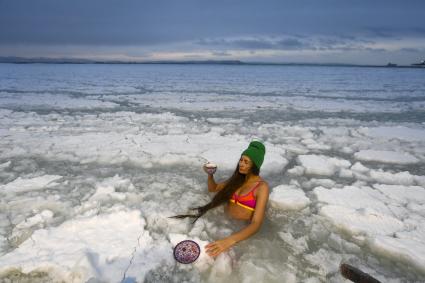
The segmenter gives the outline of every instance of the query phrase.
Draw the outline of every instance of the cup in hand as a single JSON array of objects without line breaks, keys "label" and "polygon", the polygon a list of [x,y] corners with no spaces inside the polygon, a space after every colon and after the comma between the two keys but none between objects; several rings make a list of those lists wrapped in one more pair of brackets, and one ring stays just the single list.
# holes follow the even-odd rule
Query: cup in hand
[{"label": "cup in hand", "polygon": [[204,163],[204,168],[205,172],[211,175],[215,173],[217,169],[217,165],[213,163],[209,162],[208,161],[205,165]]}]

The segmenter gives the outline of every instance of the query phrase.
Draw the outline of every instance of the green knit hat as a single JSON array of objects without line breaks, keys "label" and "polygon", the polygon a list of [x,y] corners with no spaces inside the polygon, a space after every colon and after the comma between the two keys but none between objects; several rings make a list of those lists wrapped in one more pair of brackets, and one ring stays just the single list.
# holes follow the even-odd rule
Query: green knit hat
[{"label": "green knit hat", "polygon": [[265,147],[261,142],[257,141],[253,141],[249,144],[248,148],[242,153],[242,155],[247,155],[259,170],[264,160],[265,151]]}]

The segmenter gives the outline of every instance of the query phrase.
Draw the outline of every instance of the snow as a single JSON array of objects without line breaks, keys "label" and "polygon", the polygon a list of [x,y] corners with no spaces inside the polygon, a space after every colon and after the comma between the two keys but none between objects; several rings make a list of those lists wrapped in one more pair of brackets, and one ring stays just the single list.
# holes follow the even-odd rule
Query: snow
[{"label": "snow", "polygon": [[354,156],[357,160],[366,161],[373,161],[385,163],[406,164],[418,163],[419,161],[417,158],[407,153],[399,152],[388,151],[378,150],[362,150],[355,153]]},{"label": "snow", "polygon": [[341,206],[328,205],[323,207],[320,212],[324,216],[332,220],[337,227],[352,235],[361,235],[366,234],[372,237],[377,234],[389,235],[402,230],[404,227],[402,222],[395,218],[379,212],[373,209],[354,209]]},{"label": "snow", "polygon": [[52,175],[44,175],[39,177],[31,178],[23,178],[19,177],[13,181],[4,185],[0,185],[0,193],[20,193],[39,190],[44,189],[45,187],[53,182],[62,178],[62,176]]},{"label": "snow", "polygon": [[409,204],[413,202],[420,204],[425,202],[425,192],[423,187],[417,186],[409,186],[393,185],[375,184],[373,187],[381,192],[388,197],[392,199],[405,205]]},{"label": "snow", "polygon": [[148,231],[145,231],[145,221],[137,211],[120,212],[67,221],[55,228],[36,230],[30,239],[24,242],[12,252],[0,258],[0,274],[4,274],[19,264],[22,273],[28,273],[34,271],[47,272],[53,275],[57,281],[87,282],[91,278],[118,282],[124,277],[123,270],[131,264],[129,260],[134,252],[138,254],[147,253],[153,241]]},{"label": "snow", "polygon": [[379,236],[371,240],[370,246],[372,250],[385,256],[390,257],[394,257],[406,264],[412,265],[417,268],[424,272],[425,270],[425,246],[423,242],[419,242],[414,240],[409,240],[383,236]]},{"label": "snow", "polygon": [[423,204],[425,196],[425,188],[417,186],[408,186],[375,184],[374,188],[347,186],[341,189],[327,189],[319,186],[313,190],[319,202],[323,203],[320,209],[320,214],[330,221],[336,228],[343,231],[352,237],[354,241],[367,246],[373,251],[381,255],[394,260],[400,259],[406,264],[412,265],[423,272],[425,267],[424,260],[425,242],[423,236],[423,216],[417,211],[406,205],[414,203],[418,205]]},{"label": "snow", "polygon": [[20,229],[29,228],[33,226],[41,224],[53,218],[54,213],[52,211],[48,210],[43,210],[42,212],[26,219],[22,222],[16,225],[16,228]]},{"label": "snow", "polygon": [[418,140],[416,141],[425,140],[425,130],[418,128],[411,128],[404,126],[381,126],[377,127],[373,127],[369,128],[367,127],[363,127],[359,130],[363,133],[372,137],[376,137],[389,139],[394,138],[404,140],[413,141]]},{"label": "snow", "polygon": [[347,168],[351,166],[349,161],[331,157],[320,155],[298,155],[298,161],[305,169],[306,174],[316,175],[329,176],[333,175],[342,168]]},{"label": "snow", "polygon": [[271,193],[269,197],[270,205],[275,208],[283,210],[300,210],[304,208],[310,204],[310,200],[306,197],[304,192],[300,189],[294,186],[280,185],[273,188]]}]

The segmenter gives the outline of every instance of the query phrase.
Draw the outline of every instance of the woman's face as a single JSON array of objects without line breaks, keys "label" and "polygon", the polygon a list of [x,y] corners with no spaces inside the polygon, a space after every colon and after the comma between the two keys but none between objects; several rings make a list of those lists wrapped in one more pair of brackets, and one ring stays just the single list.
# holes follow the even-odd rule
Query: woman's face
[{"label": "woman's face", "polygon": [[252,167],[252,162],[248,156],[242,155],[239,161],[239,173],[244,174],[248,174],[250,171]]}]

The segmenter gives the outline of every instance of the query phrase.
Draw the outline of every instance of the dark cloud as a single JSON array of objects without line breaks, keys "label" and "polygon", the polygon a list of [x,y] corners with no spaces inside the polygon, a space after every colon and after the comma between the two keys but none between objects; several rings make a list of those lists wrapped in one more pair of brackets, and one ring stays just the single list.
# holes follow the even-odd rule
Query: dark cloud
[{"label": "dark cloud", "polygon": [[229,48],[233,49],[262,50],[292,50],[311,49],[310,44],[295,38],[291,38],[281,39],[277,40],[269,38],[241,38],[237,39],[203,39],[196,42],[201,45],[207,46]]},{"label": "dark cloud", "polygon": [[424,51],[416,48],[402,48],[399,50],[403,52],[416,53],[422,52]]},{"label": "dark cloud", "polygon": [[341,37],[319,37],[315,38],[311,37],[286,37],[288,38],[270,37],[244,38],[232,38],[202,39],[197,41],[196,43],[207,48],[221,48],[224,50],[250,50],[254,51],[263,50],[277,50],[286,51],[297,50],[301,51],[305,50],[328,51],[383,51],[386,49],[380,48],[372,48],[367,46],[374,44],[374,41],[370,40],[359,39],[355,37],[349,37],[343,36]]},{"label": "dark cloud", "polygon": [[[333,35],[344,34],[348,36],[356,35],[388,37],[412,33],[424,34],[425,18],[423,14],[425,7],[425,1],[417,0],[403,1],[399,0],[351,1],[329,0],[316,1],[306,0],[291,1],[287,0],[254,1],[242,0],[217,0],[213,1],[199,0],[166,1],[162,0],[149,1],[131,0],[49,0],[35,1],[13,0],[0,0],[0,44],[41,44],[110,45],[140,45],[144,46],[194,40],[207,37],[218,38],[254,35],[266,35],[299,34],[304,36],[317,35]],[[277,43],[267,46],[267,42],[254,41],[250,42],[245,40],[239,43],[254,48],[256,44],[264,44],[263,49],[275,49]],[[296,39],[291,41],[281,43],[280,49],[301,48]]]},{"label": "dark cloud", "polygon": [[[169,58],[198,58],[202,59],[214,57],[241,58],[245,60],[314,60],[318,62],[339,60],[343,61],[371,63],[396,59],[406,63],[418,61],[424,52],[422,46],[425,33],[425,0],[358,0],[354,1],[330,0],[182,0],[0,0],[0,56],[45,57],[97,57],[142,60]],[[310,51],[306,52],[284,52],[279,51]]]},{"label": "dark cloud", "polygon": [[222,56],[230,56],[232,55],[227,52],[220,51],[216,52],[218,51],[214,51],[213,50],[212,55],[221,57]]},{"label": "dark cloud", "polygon": [[309,44],[293,38],[288,38],[290,39],[284,39],[277,42],[277,46],[282,50],[290,50],[305,49],[309,49],[313,48]]}]

